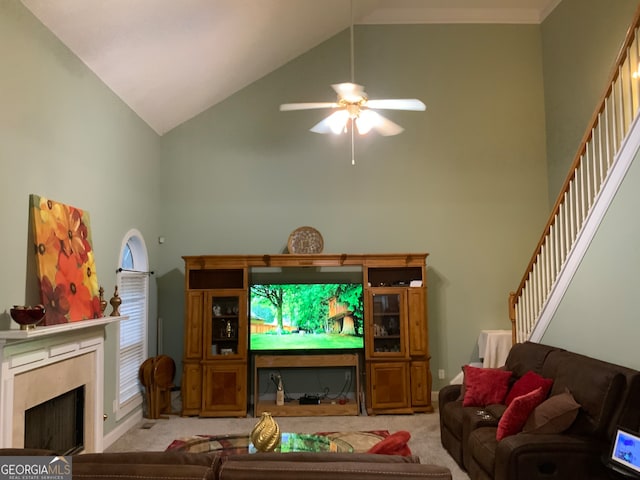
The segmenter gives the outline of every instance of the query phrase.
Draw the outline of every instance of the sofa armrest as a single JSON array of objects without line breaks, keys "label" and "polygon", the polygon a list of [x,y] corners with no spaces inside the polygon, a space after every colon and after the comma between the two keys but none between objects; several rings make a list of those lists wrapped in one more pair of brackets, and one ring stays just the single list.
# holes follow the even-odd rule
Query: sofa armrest
[{"label": "sofa armrest", "polygon": [[452,385],[447,385],[439,390],[438,397],[438,403],[440,411],[442,411],[442,408],[449,402],[457,400],[460,396],[462,389],[462,384],[450,384]]},{"label": "sofa armrest", "polygon": [[521,480],[559,478],[577,478],[584,479],[605,477],[603,473],[599,477],[595,472],[602,472],[604,468],[600,460],[602,452],[606,449],[606,445],[601,444],[592,438],[562,434],[529,434],[522,433],[505,438],[499,442],[496,449],[494,480]]}]

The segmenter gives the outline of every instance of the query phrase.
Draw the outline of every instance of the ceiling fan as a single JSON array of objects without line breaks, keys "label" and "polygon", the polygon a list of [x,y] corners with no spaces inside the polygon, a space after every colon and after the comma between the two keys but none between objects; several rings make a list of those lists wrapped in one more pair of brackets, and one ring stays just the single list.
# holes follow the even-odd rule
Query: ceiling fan
[{"label": "ceiling fan", "polygon": [[403,99],[369,99],[362,86],[354,82],[354,38],[353,1],[351,1],[350,44],[350,55],[351,81],[332,85],[337,95],[337,100],[333,102],[288,103],[280,105],[280,111],[288,111],[314,109],[333,109],[333,112],[310,129],[312,132],[324,134],[331,133],[338,134],[351,132],[352,165],[354,162],[354,130],[363,135],[373,130],[384,136],[390,136],[399,134],[404,130],[401,126],[379,114],[374,109],[425,111],[426,107],[422,101],[413,98]]},{"label": "ceiling fan", "polygon": [[387,136],[397,135],[403,131],[402,127],[374,111],[373,109],[409,110],[418,111],[423,111],[427,108],[424,103],[417,99],[386,99],[372,100],[368,99],[363,86],[353,83],[342,83],[331,85],[338,95],[337,102],[288,103],[280,106],[281,111],[330,108],[336,110],[309,130],[320,134],[333,133],[338,134],[347,132],[350,123],[355,126],[359,134],[366,134],[372,129],[382,135]]}]

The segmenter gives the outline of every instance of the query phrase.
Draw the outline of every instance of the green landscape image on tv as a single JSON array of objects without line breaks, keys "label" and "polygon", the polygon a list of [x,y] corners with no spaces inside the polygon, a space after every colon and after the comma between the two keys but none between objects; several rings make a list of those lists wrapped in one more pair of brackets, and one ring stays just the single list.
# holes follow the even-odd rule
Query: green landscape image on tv
[{"label": "green landscape image on tv", "polygon": [[253,284],[250,289],[250,347],[251,351],[324,350],[350,350],[363,348],[363,288],[361,284],[347,283],[323,283],[305,284]]}]

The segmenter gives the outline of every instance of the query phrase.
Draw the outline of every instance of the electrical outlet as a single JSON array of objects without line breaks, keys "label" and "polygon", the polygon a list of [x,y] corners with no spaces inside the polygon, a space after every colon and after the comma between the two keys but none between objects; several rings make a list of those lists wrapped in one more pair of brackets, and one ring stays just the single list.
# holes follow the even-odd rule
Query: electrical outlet
[{"label": "electrical outlet", "polygon": [[349,371],[345,371],[345,381],[350,381],[351,379],[351,372]]},{"label": "electrical outlet", "polygon": [[438,378],[441,380],[445,379],[445,370],[443,369],[439,369],[438,372]]},{"label": "electrical outlet", "polygon": [[274,381],[276,377],[276,375],[272,372],[270,372],[269,375],[269,379],[272,381]]}]

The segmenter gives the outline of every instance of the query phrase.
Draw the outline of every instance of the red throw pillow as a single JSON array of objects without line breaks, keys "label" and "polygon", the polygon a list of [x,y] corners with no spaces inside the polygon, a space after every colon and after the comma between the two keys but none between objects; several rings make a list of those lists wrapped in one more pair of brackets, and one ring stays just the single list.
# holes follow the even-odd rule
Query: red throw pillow
[{"label": "red throw pillow", "polygon": [[491,404],[498,404],[503,401],[507,393],[512,372],[498,368],[480,368],[467,365],[464,368],[464,379],[465,391],[463,401],[463,406],[477,406],[484,407]]},{"label": "red throw pillow", "polygon": [[412,453],[407,444],[411,436],[409,432],[405,431],[397,431],[379,442],[369,449],[367,453],[371,453],[393,455],[410,456]]},{"label": "red throw pillow", "polygon": [[519,379],[514,383],[505,400],[505,405],[508,407],[515,398],[533,391],[540,387],[542,388],[545,398],[546,398],[553,384],[553,380],[545,378],[532,371],[528,371]]},{"label": "red throw pillow", "polygon": [[517,434],[521,431],[529,416],[537,406],[543,402],[545,398],[542,387],[538,387],[537,389],[524,395],[516,397],[507,408],[499,421],[495,438],[499,441],[508,436]]}]

